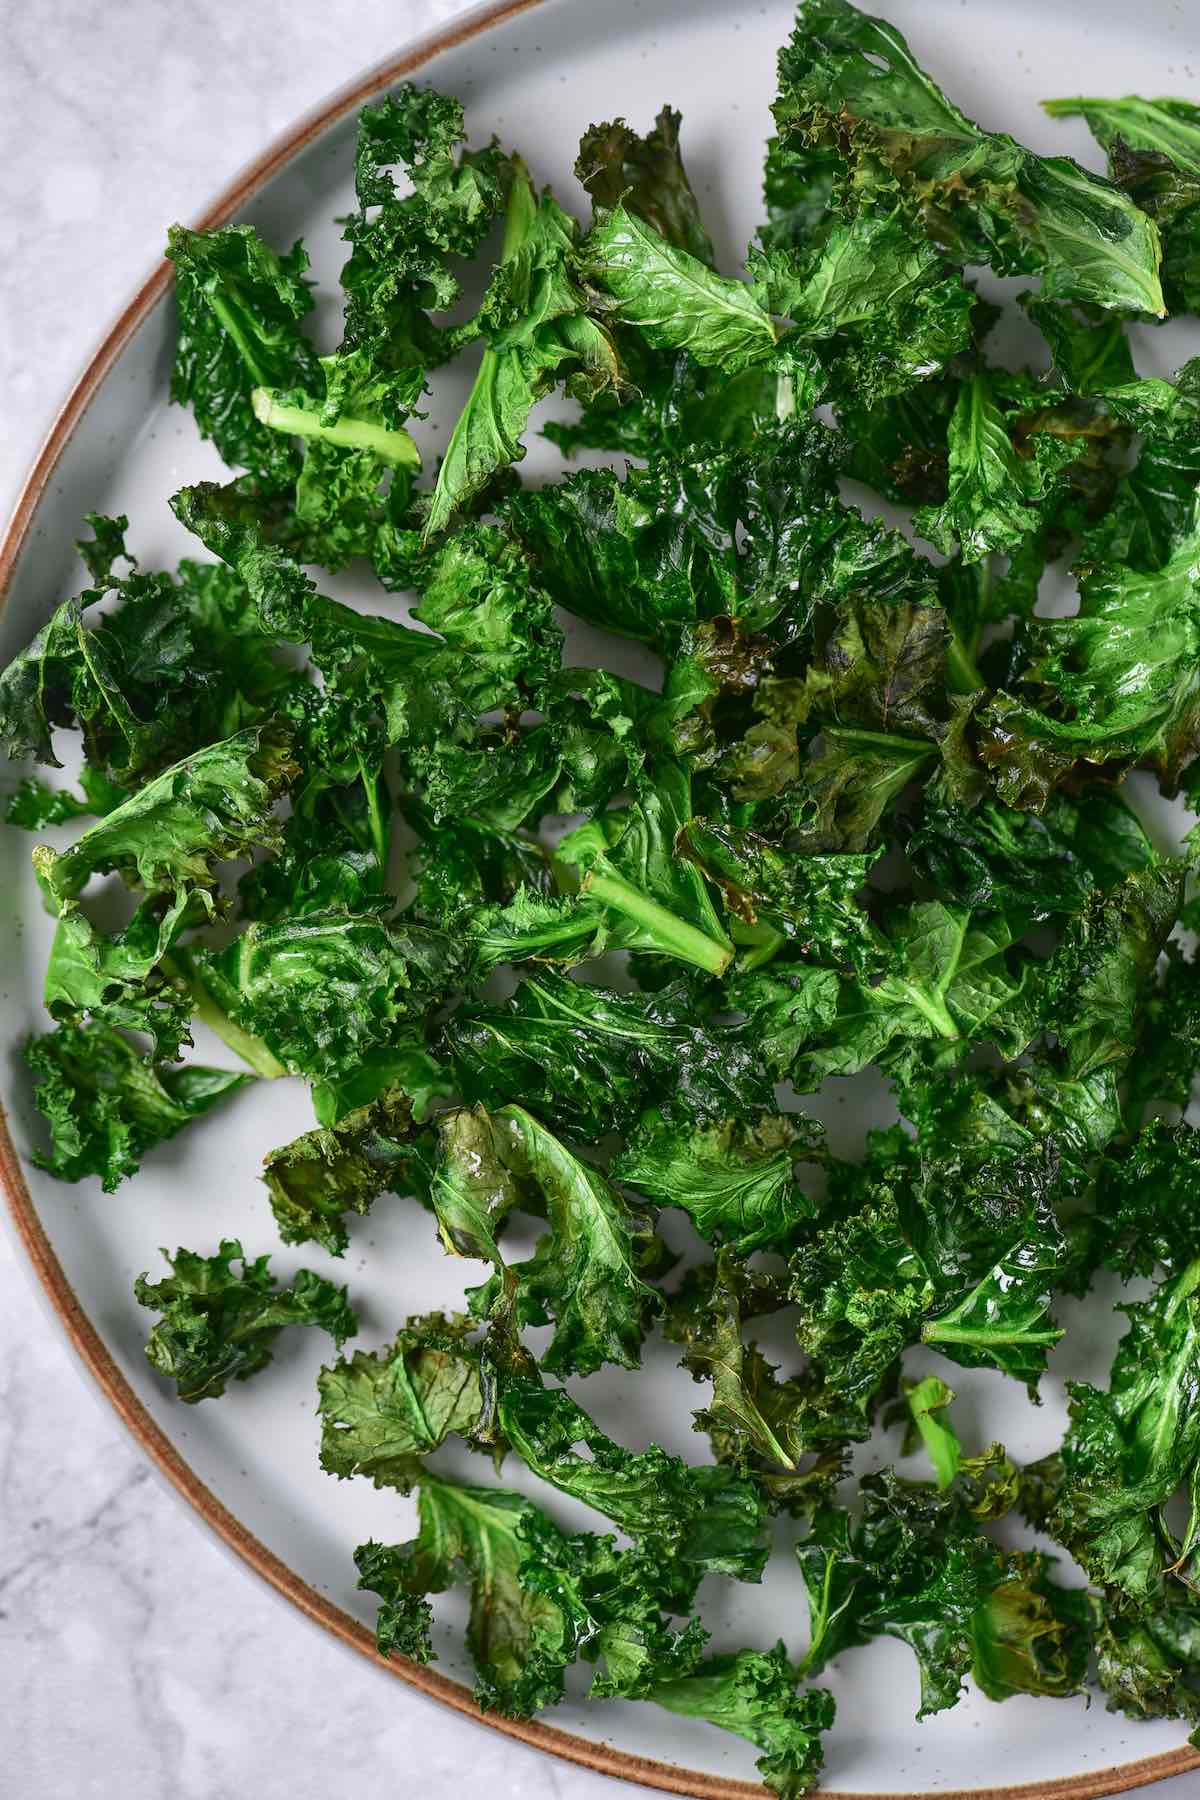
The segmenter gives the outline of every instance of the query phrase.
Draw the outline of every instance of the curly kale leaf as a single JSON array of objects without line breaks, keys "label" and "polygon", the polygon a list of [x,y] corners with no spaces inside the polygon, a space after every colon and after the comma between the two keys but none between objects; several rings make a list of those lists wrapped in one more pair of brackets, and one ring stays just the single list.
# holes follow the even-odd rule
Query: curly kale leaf
[{"label": "curly kale leaf", "polygon": [[894,910],[885,927],[887,956],[866,979],[855,975],[840,981],[835,1018],[811,1045],[802,1048],[790,1074],[799,1091],[813,1091],[826,1076],[852,1074],[873,1062],[904,1069],[919,1048],[928,1048],[940,1062],[958,1062],[973,1042],[992,1042],[1009,1056],[1021,1054],[1037,1032],[1037,1013],[1030,995],[1030,971],[1014,944],[1026,927],[1022,917],[971,913],[933,900]]},{"label": "curly kale leaf", "polygon": [[[722,1466],[691,1467],[652,1444],[645,1452],[626,1451],[606,1436],[564,1390],[548,1390],[515,1380],[502,1387],[499,1414],[504,1437],[539,1478],[593,1508],[661,1554],[704,1571],[720,1572],[751,1581],[759,1580],[766,1553],[761,1541],[762,1503],[752,1486]],[[589,1454],[575,1450],[581,1443]]]},{"label": "curly kale leaf", "polygon": [[45,845],[34,849],[34,862],[41,888],[60,917],[69,912],[92,875],[116,871],[128,883],[177,906],[190,899],[211,915],[218,862],[249,858],[259,846],[273,843],[278,833],[271,814],[275,802],[296,774],[288,732],[274,723],[248,728],[230,738],[196,751],[151,780],[88,829],[70,848],[57,852]]},{"label": "curly kale leaf", "polygon": [[[123,545],[127,519],[87,515],[96,539],[76,545],[90,565],[94,585],[58,607],[51,619],[0,676],[0,734],[11,754],[56,764],[54,731],[72,726],[82,731],[87,764],[81,778],[86,804],[72,806],[65,795],[57,802],[62,818],[81,812],[107,813],[128,796],[123,790],[201,747],[256,723],[283,701],[301,679],[273,659],[274,638],[263,633],[244,589],[229,572],[184,561],[177,576],[141,573]],[[31,792],[9,817],[33,829]],[[84,614],[109,598],[118,602],[85,625]],[[39,806],[46,823],[56,822],[52,800]],[[120,559],[132,565],[125,575],[113,572]]]},{"label": "curly kale leaf", "polygon": [[1085,97],[1043,101],[1044,109],[1053,117],[1082,115],[1095,138],[1108,153],[1110,179],[1157,225],[1162,241],[1162,287],[1170,312],[1195,312],[1200,304],[1200,110],[1193,102],[1181,99],[1128,96],[1118,99]]},{"label": "curly kale leaf", "polygon": [[531,1509],[519,1528],[526,1550],[519,1574],[522,1588],[557,1604],[563,1616],[563,1661],[583,1660],[603,1666],[588,1688],[591,1697],[645,1698],[656,1683],[693,1672],[709,1635],[695,1618],[677,1632],[663,1614],[690,1609],[700,1574],[639,1546],[619,1550],[613,1536],[582,1532],[567,1536],[544,1515]]},{"label": "curly kale leaf", "polygon": [[581,138],[575,173],[597,206],[610,211],[620,204],[652,226],[660,237],[698,261],[712,266],[715,260],[713,246],[701,219],[696,198],[686,175],[680,152],[681,115],[668,106],[662,107],[650,132],[640,137],[622,119],[591,126]]},{"label": "curly kale leaf", "polygon": [[1118,564],[1092,566],[1080,579],[1080,610],[1069,618],[1035,620],[1030,636],[1031,657],[1019,673],[1026,698],[1001,692],[980,714],[980,756],[993,770],[999,794],[1009,804],[1041,810],[1049,793],[1065,779],[1075,765],[1126,764],[1149,755],[1160,768],[1169,788],[1196,747],[1194,671],[1200,634],[1195,598],[1200,547],[1200,526],[1193,515],[1188,531],[1162,567],[1148,572]]},{"label": "curly kale leaf", "polygon": [[762,1247],[784,1244],[812,1213],[812,1205],[795,1180],[795,1163],[820,1154],[820,1128],[800,1114],[727,1117],[710,1122],[667,1114],[657,1109],[648,1112],[611,1165],[612,1178],[632,1187],[658,1205],[679,1207],[688,1213],[701,1236],[710,1243],[727,1243],[742,1257]]},{"label": "curly kale leaf", "polygon": [[835,1704],[831,1693],[818,1687],[797,1692],[797,1675],[781,1641],[770,1652],[744,1651],[711,1657],[689,1675],[661,1682],[650,1688],[645,1697],[681,1716],[702,1719],[742,1736],[763,1752],[756,1763],[766,1786],[782,1800],[792,1800],[814,1788],[824,1760],[820,1734],[833,1725]]},{"label": "curly kale leaf", "polygon": [[770,312],[785,316],[790,326],[782,347],[793,354],[800,347],[814,349],[821,364],[821,395],[871,405],[904,391],[935,372],[971,342],[972,293],[911,216],[905,202],[882,194],[877,202],[860,206],[848,216],[830,212],[804,247],[751,248],[748,260],[756,294]]},{"label": "curly kale leaf", "polygon": [[[285,822],[277,849],[247,872],[237,884],[242,916],[266,922],[337,908],[366,912],[384,893],[390,852],[392,800],[380,768],[363,756],[349,781],[339,781],[334,773],[309,765],[304,781],[293,790],[291,811]],[[305,722],[320,730],[316,707]],[[308,740],[302,732],[299,751],[304,758]]]},{"label": "curly kale leaf", "polygon": [[1170,1594],[1155,1605],[1133,1608],[1126,1605],[1108,1605],[1103,1612],[1095,1633],[1097,1677],[1110,1711],[1120,1711],[1135,1719],[1180,1718],[1195,1726],[1200,1717],[1200,1698],[1194,1684],[1194,1672],[1200,1647],[1200,1616],[1192,1599]]},{"label": "curly kale leaf", "polygon": [[90,1023],[145,1033],[153,1039],[154,1059],[163,1062],[179,1060],[182,1045],[193,1043],[190,1026],[194,1000],[177,976],[168,952],[182,930],[203,916],[193,912],[190,900],[165,907],[157,898],[141,902],[126,927],[109,933],[100,932],[77,906],[68,907],[58,921],[47,964],[43,992],[46,1009],[55,1019],[68,1024]]},{"label": "curly kale leaf", "polygon": [[676,843],[693,816],[692,784],[687,770],[677,764],[663,763],[652,784],[630,806],[604,812],[560,841],[556,859],[579,871],[582,908],[601,908],[610,921],[606,934],[609,946],[652,952],[721,975],[733,958],[733,946],[723,927],[704,878],[691,861],[677,855]]},{"label": "curly kale leaf", "polygon": [[[1162,1594],[1165,1572],[1181,1560],[1160,1510],[1180,1486],[1191,1481],[1200,1455],[1200,1409],[1196,1402],[1200,1372],[1200,1303],[1194,1293],[1200,1278],[1200,1263],[1192,1262],[1160,1285],[1148,1300],[1123,1305],[1131,1326],[1117,1349],[1107,1392],[1083,1383],[1070,1384],[1070,1426],[1061,1451],[1065,1478],[1051,1527],[1095,1581],[1115,1586],[1137,1603],[1155,1600]],[[1192,1486],[1193,1511],[1183,1554],[1195,1538],[1195,1490]]]},{"label": "curly kale leaf", "polygon": [[794,1471],[805,1447],[798,1442],[793,1428],[800,1398],[799,1384],[780,1381],[755,1344],[743,1342],[743,1315],[761,1304],[771,1308],[775,1298],[764,1300],[755,1278],[730,1249],[721,1249],[711,1267],[695,1270],[670,1302],[664,1326],[667,1337],[685,1347],[681,1362],[697,1382],[708,1381],[713,1385],[710,1404],[693,1415],[695,1428],[709,1435],[716,1459],[758,1479],[766,1475],[765,1486],[779,1470]]},{"label": "curly kale leaf", "polygon": [[1127,875],[1146,868],[1154,859],[1153,849],[1136,815],[1119,796],[1099,786],[1072,800],[1061,794],[1053,796],[1042,814],[1016,810],[989,796],[969,807],[941,795],[935,782],[927,789],[920,824],[907,840],[906,853],[916,872],[948,900],[976,909],[1021,912],[1035,921],[1075,913],[1086,907],[1094,890],[1113,888]]},{"label": "curly kale leaf", "polygon": [[[45,980],[45,1003],[54,1017],[68,1022],[93,1021],[151,1033],[157,1057],[177,1057],[181,1042],[190,1042],[188,1020],[193,1004],[168,956],[184,929],[213,920],[220,907],[215,891],[221,861],[249,858],[257,846],[278,840],[273,802],[296,773],[287,733],[270,724],[197,752],[152,780],[88,829],[70,849],[59,853],[44,845],[34,849],[34,869],[59,919]],[[91,875],[115,870],[147,893],[126,927],[105,934],[92,924],[77,899]]]},{"label": "curly kale leaf", "polygon": [[768,629],[785,644],[804,638],[818,609],[868,585],[879,603],[931,596],[931,573],[901,535],[843,505],[837,495],[838,439],[815,423],[790,423],[763,430],[750,447],[653,455],[646,470],[632,467],[620,478],[611,470],[587,470],[505,503],[505,515],[533,558],[541,578],[558,603],[592,624],[674,648],[684,626],[728,614],[750,633]]},{"label": "curly kale leaf", "polygon": [[859,1482],[865,1510],[856,1522],[843,1510],[831,1508],[817,1516],[811,1536],[796,1548],[809,1595],[811,1643],[804,1671],[815,1675],[844,1650],[880,1634],[895,1636],[914,1649],[920,1672],[920,1718],[955,1704],[968,1673],[991,1700],[1018,1693],[1065,1695],[1080,1691],[1086,1671],[1089,1645],[1087,1596],[1058,1586],[1049,1579],[1049,1559],[1036,1553],[1004,1550],[979,1531],[962,1492],[952,1485],[940,1493],[932,1487],[904,1482],[889,1469]]},{"label": "curly kale leaf", "polygon": [[615,318],[637,330],[653,348],[668,351],[684,350],[702,366],[716,365],[731,376],[775,356],[775,327],[748,285],[719,276],[705,262],[665,238],[646,217],[620,203],[600,213],[578,252],[582,272],[616,302]]},{"label": "curly kale leaf", "polygon": [[622,376],[615,348],[606,326],[592,317],[574,271],[579,228],[548,193],[536,197],[525,167],[514,158],[501,256],[479,312],[486,347],[475,382],[449,439],[425,520],[425,538],[443,530],[453,515],[498,473],[524,456],[522,437],[534,403],[565,377],[569,391],[588,396],[621,386]]},{"label": "curly kale leaf", "polygon": [[1130,1063],[1128,1097],[1132,1107],[1164,1102],[1184,1109],[1189,1104],[1200,1063],[1200,959],[1185,954],[1179,944],[1170,939],[1164,946],[1165,961],[1154,984],[1141,990],[1136,1054]]},{"label": "curly kale leaf", "polygon": [[1048,1313],[1053,1292],[1072,1272],[1070,1248],[1050,1211],[1056,1169],[1046,1172],[1037,1138],[996,1108],[974,1123],[981,1140],[963,1150],[954,1139],[966,1122],[959,1107],[951,1123],[949,1155],[927,1125],[915,1144],[899,1127],[877,1136],[864,1166],[832,1166],[830,1203],[817,1228],[791,1255],[789,1295],[800,1311],[796,1338],[816,1364],[817,1379],[810,1381],[799,1425],[816,1442],[865,1436],[878,1386],[906,1345],[923,1340],[965,1366],[994,1366],[1033,1387],[1045,1366],[1045,1355],[1062,1334]]},{"label": "curly kale leaf", "polygon": [[401,1087],[389,1087],[369,1104],[344,1114],[335,1124],[309,1131],[266,1156],[263,1177],[268,1189],[272,1212],[284,1243],[317,1242],[334,1256],[343,1254],[348,1244],[345,1214],[364,1216],[381,1193],[395,1191],[405,1180],[411,1163],[412,1102]]},{"label": "curly kale leaf", "polygon": [[303,276],[309,262],[300,242],[282,257],[266,245],[250,225],[236,225],[199,233],[177,225],[168,234],[167,256],[175,264],[178,329],[170,398],[191,406],[201,435],[212,439],[225,462],[248,471],[266,494],[292,487],[302,462],[293,442],[266,429],[257,419],[251,396],[256,388],[320,390],[320,370],[316,352],[299,325],[313,305],[311,285]]},{"label": "curly kale leaf", "polygon": [[1112,1144],[1096,1169],[1095,1218],[1099,1257],[1126,1279],[1149,1276],[1159,1270],[1175,1276],[1200,1256],[1200,1216],[1197,1177],[1200,1172],[1200,1134],[1185,1124],[1172,1126],[1157,1118],[1142,1128],[1127,1144]]},{"label": "curly kale leaf", "polygon": [[1080,396],[1104,395],[1105,391],[1137,379],[1123,319],[1104,313],[1101,309],[1047,300],[1033,293],[1021,295],[1018,303],[1040,330],[1053,356],[1053,373],[1071,393]]},{"label": "curly kale leaf", "polygon": [[106,1193],[114,1191],[122,1179],[136,1172],[144,1155],[253,1078],[249,1075],[196,1065],[155,1064],[139,1052],[119,1030],[96,1024],[62,1025],[54,1032],[28,1040],[23,1053],[35,1079],[35,1101],[51,1129],[51,1152],[35,1151],[34,1161],[61,1180],[77,1181],[91,1175],[98,1176]]},{"label": "curly kale leaf", "polygon": [[[247,1380],[272,1360],[274,1342],[283,1327],[293,1324],[316,1326],[327,1331],[337,1346],[357,1331],[357,1319],[350,1308],[346,1290],[302,1269],[289,1286],[278,1288],[268,1270],[269,1256],[248,1260],[237,1240],[222,1240],[218,1252],[209,1258],[181,1248],[173,1258],[164,1250],[172,1274],[153,1284],[144,1273],[133,1284],[138,1303],[162,1314],[149,1335],[145,1353],[156,1371],[175,1382],[180,1400],[192,1403],[223,1394],[229,1380]],[[241,1262],[240,1273],[233,1270],[235,1259]]]},{"label": "curly kale leaf", "polygon": [[[579,421],[548,423],[543,432],[568,456],[581,447],[624,451],[641,457],[672,448],[746,444],[776,419],[780,385],[771,362],[755,362],[738,374],[697,362],[685,351],[656,348],[638,329],[617,319],[608,319],[627,385],[583,398]],[[640,137],[620,119],[591,127],[582,138],[575,173],[595,203],[598,217],[605,220],[618,205],[644,222],[670,247],[685,254],[707,271],[715,268],[716,256],[682,163],[679,141],[680,115],[664,106],[650,132]]]},{"label": "curly kale leaf", "polygon": [[478,1348],[469,1341],[474,1321],[435,1314],[409,1320],[391,1345],[375,1354],[359,1351],[322,1370],[318,1379],[322,1468],[341,1479],[360,1474],[371,1478],[375,1486],[407,1492],[421,1474],[421,1460],[455,1433],[477,1448],[494,1446],[495,1438],[489,1423],[488,1375]]},{"label": "curly kale leaf", "polygon": [[448,1021],[445,1039],[466,1098],[492,1107],[519,1100],[555,1128],[591,1141],[634,1122],[653,1097],[672,1110],[693,1109],[706,1120],[733,1107],[767,1106],[771,1096],[753,1045],[742,1033],[695,1020],[688,991],[679,985],[652,994],[611,992],[548,970],[528,975],[507,1004],[464,1011]]},{"label": "curly kale leaf", "polygon": [[433,1659],[427,1595],[441,1593],[463,1578],[471,1585],[467,1644],[477,1671],[476,1698],[482,1708],[522,1717],[561,1698],[563,1690],[563,1616],[556,1599],[522,1587],[519,1577],[525,1550],[523,1526],[541,1514],[524,1496],[504,1489],[472,1486],[423,1470],[419,1476],[417,1537],[398,1547],[368,1541],[354,1552],[360,1587],[380,1596],[376,1643],[382,1655],[400,1654],[423,1663]]},{"label": "curly kale leaf", "polygon": [[942,505],[920,507],[914,516],[914,530],[946,555],[958,549],[965,564],[976,563],[993,551],[1014,552],[1038,525],[1040,508],[1053,493],[1070,464],[1086,450],[1086,438],[1058,433],[1042,424],[1019,440],[1015,434],[1023,416],[1045,405],[1031,382],[1026,385],[981,367],[962,382],[948,431],[947,495]]},{"label": "curly kale leaf", "polygon": [[1078,1080],[1111,1065],[1120,1073],[1135,1049],[1140,1006],[1181,906],[1184,874],[1183,865],[1163,860],[1128,876],[1107,892],[1095,891],[1085,906],[1070,919],[1055,950],[1037,974],[1044,1024],[1056,1033],[1070,1074]]},{"label": "curly kale leaf", "polygon": [[352,254],[340,275],[346,303],[342,346],[325,361],[327,415],[334,422],[346,406],[356,409],[368,403],[390,425],[400,425],[420,400],[426,367],[443,362],[454,346],[428,315],[454,306],[462,288],[450,260],[472,258],[502,207],[510,172],[507,160],[494,144],[478,152],[463,151],[464,119],[458,99],[406,83],[360,112],[355,155],[356,210],[344,223]]},{"label": "curly kale leaf", "polygon": [[840,149],[849,161],[849,190],[897,187],[943,253],[964,264],[988,263],[998,273],[1039,275],[1045,297],[1093,303],[1112,310],[1162,314],[1165,309],[1159,278],[1159,240],[1155,225],[1119,190],[1067,158],[1041,158],[1001,133],[987,132],[964,116],[917,64],[902,35],[889,23],[859,12],[845,0],[803,0],[792,37],[779,56],[780,92],[773,110],[780,138],[802,152]]},{"label": "curly kale leaf", "polygon": [[[561,637],[551,617],[551,605],[520,549],[496,528],[473,523],[419,561],[413,575],[421,597],[414,615],[431,630],[420,632],[384,615],[363,613],[319,594],[297,560],[264,533],[262,517],[237,490],[201,483],[176,493],[171,504],[180,520],[235,571],[265,627],[293,642],[309,642],[338,726],[351,741],[332,745],[343,761],[369,745],[373,728],[390,744],[411,735],[427,740],[473,731],[477,716],[496,708],[538,704],[543,682],[558,668]],[[320,744],[325,762],[340,760]]]},{"label": "curly kale leaf", "polygon": [[197,998],[202,1018],[206,1008],[265,1045],[278,1063],[292,1073],[335,1080],[347,1075],[371,1053],[394,1046],[455,988],[465,973],[461,948],[442,934],[416,926],[389,925],[375,912],[357,914],[335,909],[265,923],[253,923],[224,950],[199,949],[176,953],[176,960]]},{"label": "curly kale leaf", "polygon": [[[530,1259],[511,1268],[517,1283],[517,1316],[521,1323],[554,1324],[555,1331],[540,1366],[557,1374],[590,1373],[606,1363],[637,1367],[648,1315],[662,1304],[640,1272],[656,1258],[651,1230],[600,1171],[575,1156],[524,1108],[510,1104],[491,1118],[477,1110],[461,1129],[452,1119],[440,1128],[441,1157],[432,1197],[450,1248],[496,1256],[492,1224],[514,1204],[544,1215],[550,1227]],[[477,1298],[480,1309],[487,1311],[495,1282]]]}]

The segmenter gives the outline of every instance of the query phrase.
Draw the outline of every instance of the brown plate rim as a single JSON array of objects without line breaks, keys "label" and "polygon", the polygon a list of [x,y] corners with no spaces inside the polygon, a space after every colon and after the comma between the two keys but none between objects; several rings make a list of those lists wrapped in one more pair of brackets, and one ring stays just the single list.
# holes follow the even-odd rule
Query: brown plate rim
[{"label": "brown plate rim", "polygon": [[[0,1107],[0,1183],[21,1244],[73,1348],[142,1450],[200,1518],[242,1561],[316,1625],[398,1679],[474,1721],[545,1752],[603,1774],[695,1800],[762,1800],[764,1787],[641,1757],[540,1722],[481,1713],[469,1688],[425,1666],[380,1656],[368,1629],[306,1582],[239,1521],[196,1474],[136,1395],[73,1290],[34,1206],[4,1113]],[[226,187],[195,223],[203,230],[229,221],[281,169],[328,128],[380,92],[418,71],[434,58],[541,4],[546,0],[494,0],[413,41],[406,49],[341,89],[281,136]],[[172,266],[164,260],[154,269],[106,334],[63,404],[22,487],[0,545],[0,607],[6,603],[15,570],[55,467],[99,388],[133,336],[169,288]],[[1185,1746],[1101,1771],[1031,1783],[933,1792],[845,1793],[821,1788],[825,1800],[1099,1800],[1200,1768],[1200,1751]]]}]

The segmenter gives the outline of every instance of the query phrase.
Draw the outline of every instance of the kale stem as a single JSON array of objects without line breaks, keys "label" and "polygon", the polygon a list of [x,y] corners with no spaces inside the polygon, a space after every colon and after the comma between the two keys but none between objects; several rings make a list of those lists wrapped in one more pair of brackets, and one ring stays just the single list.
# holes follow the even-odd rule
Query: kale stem
[{"label": "kale stem", "polygon": [[916,984],[901,983],[906,997],[931,1024],[940,1035],[948,1040],[957,1040],[961,1034],[947,1007],[940,1001],[931,1000]]},{"label": "kale stem", "polygon": [[315,438],[343,447],[367,449],[390,466],[412,469],[421,468],[420,453],[414,441],[405,430],[345,415],[332,424],[322,424],[319,410],[279,401],[272,389],[259,385],[252,392],[252,404],[256,418],[267,427],[287,435]]},{"label": "kale stem", "polygon": [[738,947],[740,956],[739,969],[746,974],[771,962],[787,942],[786,936],[771,926],[761,922],[751,925],[745,925],[735,919],[731,926],[731,936]]},{"label": "kale stem", "polygon": [[632,920],[646,931],[658,947],[715,975],[720,975],[727,969],[734,953],[732,944],[719,942],[682,920],[619,876],[596,869],[585,878],[580,890]]},{"label": "kale stem", "polygon": [[377,777],[368,769],[360,752],[356,756],[367,803],[373,849],[379,870],[381,888],[385,885],[390,844],[390,829],[383,819],[379,804],[379,782]]},{"label": "kale stem", "polygon": [[236,310],[218,289],[207,296],[208,302],[222,326],[232,339],[247,369],[256,383],[263,383],[267,378],[267,371],[258,359],[252,339],[246,332]]},{"label": "kale stem", "polygon": [[1037,1331],[1008,1331],[991,1326],[969,1327],[952,1322],[928,1321],[922,1328],[921,1337],[925,1343],[952,1342],[990,1344],[994,1343],[1055,1344],[1064,1336],[1062,1328],[1048,1328]]},{"label": "kale stem", "polygon": [[160,962],[164,973],[182,981],[192,996],[195,1016],[262,1078],[273,1079],[286,1075],[288,1071],[263,1042],[236,1025],[219,1005],[200,977],[193,959],[187,950],[178,948]]},{"label": "kale stem", "polygon": [[951,630],[947,654],[947,685],[952,692],[965,694],[975,692],[983,688],[985,684],[972,655],[955,631]]}]

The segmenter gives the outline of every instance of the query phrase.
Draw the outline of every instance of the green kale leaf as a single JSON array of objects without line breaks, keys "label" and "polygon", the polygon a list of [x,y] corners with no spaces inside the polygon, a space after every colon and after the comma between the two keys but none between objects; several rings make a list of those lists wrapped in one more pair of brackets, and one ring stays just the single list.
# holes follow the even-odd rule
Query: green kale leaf
[{"label": "green kale leaf", "polygon": [[[357,1331],[357,1320],[348,1303],[347,1291],[306,1270],[300,1270],[288,1287],[278,1288],[269,1273],[266,1254],[250,1262],[236,1240],[222,1240],[218,1252],[209,1258],[181,1248],[173,1258],[164,1250],[172,1274],[153,1284],[144,1273],[135,1280],[134,1291],[139,1303],[163,1315],[150,1331],[145,1354],[157,1372],[175,1382],[179,1398],[191,1404],[223,1394],[229,1380],[247,1380],[272,1360],[274,1342],[283,1327],[294,1324],[316,1326],[327,1331],[338,1346]],[[233,1271],[234,1260],[242,1262],[240,1274]]]},{"label": "green kale leaf", "polygon": [[76,1181],[92,1175],[100,1177],[105,1193],[114,1191],[122,1179],[136,1172],[144,1155],[253,1078],[247,1074],[194,1065],[155,1064],[137,1050],[123,1033],[104,1024],[62,1025],[54,1032],[28,1040],[23,1053],[35,1080],[35,1102],[51,1128],[51,1152],[34,1151],[34,1162],[61,1180]]},{"label": "green kale leaf", "polygon": [[408,1174],[411,1156],[412,1103],[401,1087],[390,1087],[369,1104],[344,1114],[335,1124],[311,1130],[266,1156],[263,1177],[268,1189],[272,1212],[284,1243],[317,1242],[334,1256],[343,1254],[348,1244],[345,1214],[365,1215],[381,1192],[396,1191]]},{"label": "green kale leaf", "polygon": [[839,149],[848,160],[850,189],[897,186],[938,247],[961,263],[988,263],[998,274],[1037,274],[1046,298],[1090,302],[1109,309],[1161,315],[1165,309],[1159,278],[1158,230],[1126,195],[1068,158],[1040,158],[1003,133],[987,132],[964,116],[916,63],[903,37],[892,25],[854,9],[846,0],[803,0],[793,36],[780,53],[780,93],[773,111],[780,137],[802,152]]}]

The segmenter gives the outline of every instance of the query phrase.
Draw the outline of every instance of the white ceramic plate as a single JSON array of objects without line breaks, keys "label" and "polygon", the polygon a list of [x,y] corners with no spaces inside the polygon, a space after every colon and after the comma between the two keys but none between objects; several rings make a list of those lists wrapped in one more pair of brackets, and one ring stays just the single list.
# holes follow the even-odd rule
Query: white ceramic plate
[{"label": "white ceramic plate", "polygon": [[[29,869],[27,839],[6,831],[0,840],[8,930],[0,938],[0,1085],[16,1151],[6,1167],[14,1217],[61,1321],[150,1454],[216,1530],[295,1602],[360,1649],[369,1646],[370,1600],[355,1591],[351,1549],[368,1535],[394,1542],[411,1533],[412,1505],[361,1483],[336,1483],[319,1472],[313,1381],[324,1352],[314,1333],[285,1333],[272,1371],[216,1406],[180,1407],[154,1378],[141,1355],[148,1317],[132,1301],[132,1278],[157,1264],[157,1245],[211,1247],[225,1234],[274,1253],[279,1272],[307,1265],[350,1281],[367,1347],[386,1341],[404,1314],[457,1304],[475,1273],[441,1254],[425,1214],[410,1201],[386,1200],[355,1231],[346,1261],[279,1248],[257,1168],[264,1153],[313,1123],[301,1083],[261,1084],[148,1158],[140,1177],[109,1199],[94,1182],[62,1187],[35,1171],[24,1152],[39,1132],[17,1047],[30,1030],[46,1029],[39,991],[50,934]],[[207,222],[244,217],[281,247],[302,234],[325,289],[316,329],[336,342],[339,244],[332,218],[350,209],[354,113],[364,100],[414,70],[464,98],[473,138],[512,141],[567,205],[585,206],[570,169],[581,130],[616,111],[644,130],[665,99],[683,109],[685,158],[728,270],[759,218],[759,180],[777,48],[791,26],[786,0],[518,0],[474,14],[360,83],[294,132],[213,208]],[[176,487],[222,470],[185,413],[166,404],[173,323],[162,270],[117,325],[52,434],[0,553],[0,661],[7,661],[83,576],[70,548],[85,509],[130,514],[130,546],[147,569],[196,551],[165,505]],[[1177,1724],[1134,1724],[1081,1701],[990,1703],[971,1692],[954,1711],[916,1726],[916,1666],[902,1645],[884,1641],[848,1656],[829,1676],[840,1710],[828,1747],[826,1785],[845,1794],[1025,1792],[1084,1800],[1196,1765]],[[1066,91],[1189,93],[1187,0],[1143,0],[1134,22],[1124,0],[889,0],[884,9],[965,110],[1042,148],[1098,162],[1082,124],[1050,122],[1037,99]],[[754,1752],[734,1739],[643,1705],[565,1703],[549,1728],[515,1729],[558,1753],[686,1794],[750,1793]],[[1002,1436],[1020,1459],[1047,1452],[1062,1435],[1066,1375],[1102,1375],[1118,1328],[1105,1302],[1073,1309],[1038,1410],[1001,1377],[950,1370],[967,1440]],[[604,1427],[635,1448],[654,1438],[676,1453],[703,1456],[688,1419],[700,1396],[663,1345],[649,1348],[644,1374],[589,1380],[583,1397]],[[717,1648],[785,1639],[794,1653],[805,1644],[805,1601],[784,1524],[767,1582],[760,1590],[723,1582],[701,1599]],[[837,1149],[851,1154],[883,1103],[878,1085],[841,1083],[819,1103]],[[474,1709],[445,1675],[468,1676],[458,1645],[460,1596],[440,1605],[439,1671],[408,1673],[446,1702]],[[1177,329],[1137,333],[1143,371],[1168,372],[1185,353]],[[466,387],[463,374],[439,378],[425,439],[436,451]],[[353,577],[323,583],[338,596],[377,606],[384,598]],[[533,478],[556,467],[550,448],[533,439],[523,473]],[[553,1495],[552,1510],[565,1521],[597,1522]],[[197,1041],[197,1056],[228,1064],[222,1045]]]}]

